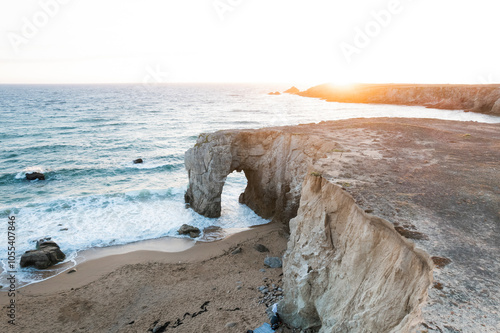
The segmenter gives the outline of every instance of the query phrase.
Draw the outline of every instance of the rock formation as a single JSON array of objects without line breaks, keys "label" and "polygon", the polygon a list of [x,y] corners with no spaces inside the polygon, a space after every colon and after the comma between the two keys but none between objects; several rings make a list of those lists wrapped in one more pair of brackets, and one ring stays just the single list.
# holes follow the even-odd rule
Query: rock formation
[{"label": "rock formation", "polygon": [[30,173],[26,173],[26,179],[29,180],[45,180],[45,175],[43,173],[37,172],[34,172]]},{"label": "rock formation", "polygon": [[293,94],[297,94],[301,91],[299,89],[294,86],[292,86],[292,87],[285,91],[284,92],[284,93]]},{"label": "rock formation", "polygon": [[389,222],[364,212],[355,203],[354,199],[338,186],[319,175],[311,174],[306,176],[303,187],[298,215],[290,221],[290,238],[285,258],[284,279],[285,300],[282,304],[279,312],[282,318],[296,327],[307,328],[321,328],[320,332],[407,332],[420,320],[420,307],[427,298],[427,291],[432,281],[432,264],[427,254],[421,250],[416,250],[414,244],[401,237]]},{"label": "rock formation", "polygon": [[264,218],[272,218],[279,221],[287,221],[296,215],[300,196],[301,184],[308,166],[319,155],[335,148],[335,144],[320,141],[305,135],[291,131],[269,130],[262,130],[221,131],[211,134],[204,134],[200,135],[195,146],[185,153],[185,165],[188,172],[189,186],[185,196],[186,202],[197,212],[207,217],[219,217],[221,212],[221,195],[226,177],[233,171],[244,172],[248,182],[245,192],[241,194],[239,200],[251,208],[260,216]]},{"label": "rock formation", "polygon": [[500,85],[419,85],[389,84],[359,84],[348,87],[338,86],[331,84],[323,84],[311,88],[297,94],[302,96],[320,98],[328,101],[354,103],[373,103],[407,105],[420,105],[433,108],[446,109],[456,109],[495,115],[500,115]]},{"label": "rock formation", "polygon": [[33,266],[38,269],[44,269],[56,264],[64,260],[66,256],[60,249],[59,245],[52,241],[44,241],[37,243],[37,249],[35,250],[26,251],[22,256],[20,262],[20,266],[23,267]]},{"label": "rock formation", "polygon": [[188,235],[192,238],[196,238],[200,236],[201,232],[202,231],[198,228],[190,225],[184,224],[178,229],[178,234],[183,235]]},{"label": "rock formation", "polygon": [[[497,169],[500,158],[500,125],[424,119],[376,118],[372,119],[353,119],[315,124],[252,130],[221,131],[200,136],[195,146],[186,153],[185,161],[189,176],[189,187],[185,198],[193,209],[206,216],[215,217],[220,215],[220,195],[227,175],[234,171],[244,171],[249,184],[239,199],[261,216],[289,224],[291,234],[283,265],[285,290],[285,298],[279,307],[286,321],[303,327],[321,327],[323,332],[408,332],[414,329],[425,331],[459,331],[476,332],[478,326],[494,332],[498,327],[495,305],[500,303],[500,283],[496,277],[500,275],[500,194],[500,180]],[[428,255],[398,233],[414,238],[414,243],[432,256],[445,258],[449,264],[435,267],[435,289],[431,287],[433,265]]]}]

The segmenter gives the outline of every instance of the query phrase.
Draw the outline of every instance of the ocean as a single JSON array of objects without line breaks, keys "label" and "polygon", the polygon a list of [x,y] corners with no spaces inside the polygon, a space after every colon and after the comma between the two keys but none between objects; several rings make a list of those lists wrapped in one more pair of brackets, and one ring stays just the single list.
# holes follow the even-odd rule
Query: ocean
[{"label": "ocean", "polygon": [[[283,85],[218,84],[167,84],[161,85],[0,85],[0,187],[2,195],[0,205],[0,261],[0,285],[6,285],[8,216],[16,216],[16,263],[24,252],[35,247],[36,240],[50,236],[67,255],[65,269],[74,264],[79,253],[87,249],[107,247],[169,236],[178,237],[177,230],[183,223],[200,227],[244,228],[269,222],[254,214],[249,208],[238,203],[238,197],[247,183],[243,174],[230,175],[225,186],[222,199],[222,217],[215,219],[204,218],[185,207],[183,195],[187,187],[187,177],[183,161],[185,151],[194,145],[199,134],[224,129],[268,127],[361,117],[415,117],[498,123],[500,118],[480,114],[405,106],[333,103],[286,94],[271,97],[268,92],[288,89]],[[17,270],[18,283],[24,285],[43,280],[49,276],[30,268]],[[34,171],[44,172],[46,180],[27,181],[24,175]],[[132,160],[142,157],[144,164],[134,164]]]}]

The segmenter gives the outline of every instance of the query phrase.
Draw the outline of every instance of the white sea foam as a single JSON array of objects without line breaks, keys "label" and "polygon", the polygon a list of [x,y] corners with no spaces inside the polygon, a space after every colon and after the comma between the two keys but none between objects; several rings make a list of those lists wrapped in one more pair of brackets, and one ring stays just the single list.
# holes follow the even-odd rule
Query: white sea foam
[{"label": "white sea foam", "polygon": [[[229,175],[222,197],[222,216],[217,219],[207,219],[185,208],[183,195],[187,185],[187,176],[183,166],[184,152],[194,145],[199,134],[224,129],[291,125],[341,119],[368,117],[410,117],[500,123],[500,117],[491,116],[469,112],[429,109],[417,106],[330,103],[322,100],[291,95],[269,96],[267,92],[281,90],[289,87],[232,85],[202,86],[157,86],[145,91],[132,86],[36,86],[0,86],[2,97],[0,104],[4,125],[0,130],[2,141],[0,152],[0,185],[3,197],[0,207],[0,220],[14,214],[18,222],[17,239],[17,261],[23,252],[34,247],[34,241],[44,236],[51,236],[68,255],[69,265],[76,252],[93,247],[102,247],[167,236],[176,236],[177,227],[185,223],[202,228],[214,225],[226,228],[240,228],[268,222],[256,216],[248,207],[238,204],[238,198],[247,182],[242,174]],[[19,181],[29,172],[49,173],[46,181],[34,182]],[[19,272],[19,278],[31,281],[40,276],[24,269]],[[55,109],[51,101],[55,95],[67,102]],[[132,159],[141,157],[145,160],[143,164],[133,164]],[[6,258],[6,247],[0,246],[0,258]],[[0,230],[0,239],[6,239],[6,229]]]}]

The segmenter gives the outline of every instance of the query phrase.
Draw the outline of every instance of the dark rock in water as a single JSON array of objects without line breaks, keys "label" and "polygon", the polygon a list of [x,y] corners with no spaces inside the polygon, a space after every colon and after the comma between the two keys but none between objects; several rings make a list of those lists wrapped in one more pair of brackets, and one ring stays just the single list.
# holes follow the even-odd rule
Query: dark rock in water
[{"label": "dark rock in water", "polygon": [[258,251],[259,252],[269,252],[269,249],[265,246],[261,244],[256,244],[255,246],[254,244],[254,249]]},{"label": "dark rock in water", "polygon": [[299,89],[294,86],[292,87],[284,92],[284,93],[295,94],[299,93],[300,91]]},{"label": "dark rock in water", "polygon": [[21,256],[20,266],[23,267],[33,266],[38,269],[43,269],[47,268],[64,260],[66,256],[60,249],[56,243],[52,241],[38,241],[36,250],[27,251]]},{"label": "dark rock in water", "polygon": [[443,257],[435,256],[431,257],[431,258],[433,262],[436,266],[438,268],[442,268],[451,263],[451,259]]},{"label": "dark rock in water", "polygon": [[282,267],[282,260],[278,257],[267,257],[266,259],[265,257],[264,264],[267,266],[271,268],[278,268]]},{"label": "dark rock in water", "polygon": [[45,180],[45,175],[42,173],[37,172],[33,172],[31,173],[27,173],[26,175],[26,179],[29,180],[37,180],[35,179],[41,180]]},{"label": "dark rock in water", "polygon": [[185,224],[183,224],[178,231],[179,234],[184,235],[188,235],[192,238],[200,237],[199,236],[201,232],[200,229],[196,228],[196,227]]},{"label": "dark rock in water", "polygon": [[139,158],[134,160],[133,161],[134,164],[139,164],[143,163],[143,159],[142,158]]}]

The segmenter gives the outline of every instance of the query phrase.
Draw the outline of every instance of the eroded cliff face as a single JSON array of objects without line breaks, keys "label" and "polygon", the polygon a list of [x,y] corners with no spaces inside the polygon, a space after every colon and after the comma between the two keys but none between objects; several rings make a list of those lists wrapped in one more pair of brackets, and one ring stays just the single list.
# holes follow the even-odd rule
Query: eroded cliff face
[{"label": "eroded cliff face", "polygon": [[[269,128],[260,130],[234,130],[201,135],[195,147],[185,153],[190,185],[185,198],[197,212],[212,217],[220,215],[220,196],[226,176],[233,171],[244,171],[249,183],[240,199],[263,217],[290,223],[291,236],[284,262],[285,299],[280,310],[286,321],[302,327],[321,327],[323,332],[411,332],[414,324],[421,321],[414,330],[418,332],[494,332],[499,330],[498,309],[500,302],[500,205],[498,165],[500,158],[500,124],[491,124],[423,119],[376,118],[372,119],[354,119],[288,127]],[[444,257],[449,264],[433,268],[424,252],[413,248],[413,242],[432,256]],[[412,238],[412,243],[396,233],[394,225],[403,236]],[[431,285],[431,271],[436,281]]]},{"label": "eroded cliff face", "polygon": [[240,202],[246,204],[260,216],[264,218],[287,222],[296,215],[300,197],[301,184],[308,166],[325,153],[335,148],[335,143],[327,142],[322,142],[313,136],[273,129],[263,130],[220,131],[212,134],[204,134],[200,135],[195,146],[186,152],[185,163],[189,179],[189,187],[185,196],[186,202],[197,212],[207,217],[219,217],[221,213],[221,196],[225,180],[232,171],[244,172],[248,182],[246,189],[239,198]]},{"label": "eroded cliff face", "polygon": [[407,105],[419,105],[433,108],[448,109],[456,109],[494,115],[500,115],[500,85],[419,85],[389,84],[362,84],[356,85],[349,89],[329,84],[316,86],[297,94],[302,96],[320,98],[329,101],[353,103],[373,103]]},{"label": "eroded cliff face", "polygon": [[357,206],[352,197],[339,186],[333,184],[316,172],[312,172],[306,176],[303,186],[298,214],[290,223],[291,234],[284,260],[284,283],[285,297],[280,306],[279,312],[286,322],[301,328],[321,328],[320,332],[408,332],[421,321],[420,309],[427,297],[427,291],[432,281],[432,264],[428,256],[424,251],[416,249],[414,244],[402,238],[387,221],[366,213]]}]

